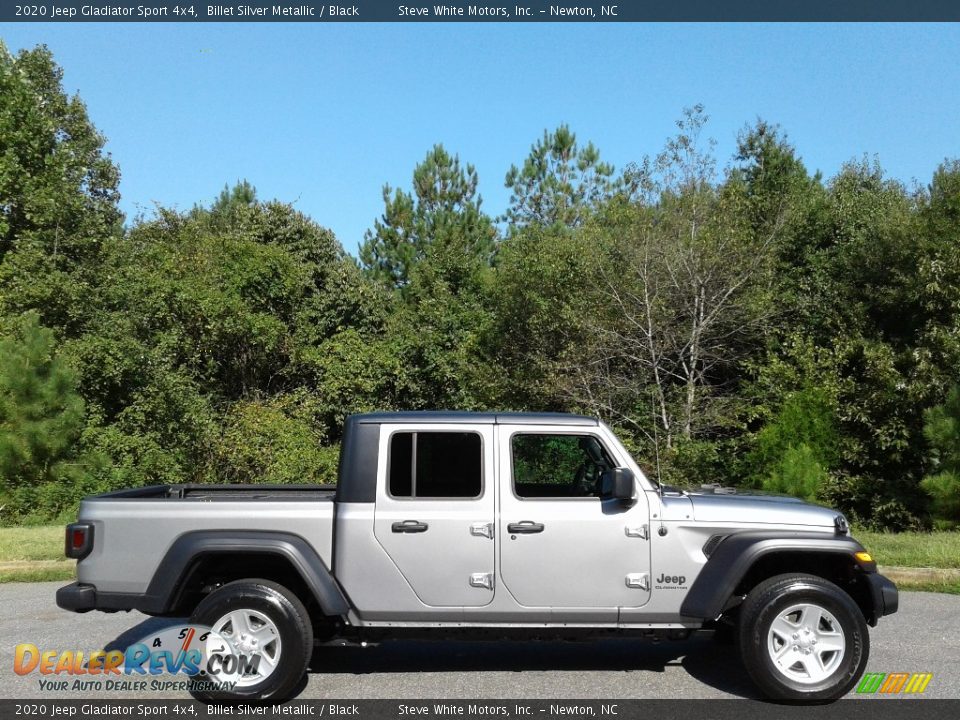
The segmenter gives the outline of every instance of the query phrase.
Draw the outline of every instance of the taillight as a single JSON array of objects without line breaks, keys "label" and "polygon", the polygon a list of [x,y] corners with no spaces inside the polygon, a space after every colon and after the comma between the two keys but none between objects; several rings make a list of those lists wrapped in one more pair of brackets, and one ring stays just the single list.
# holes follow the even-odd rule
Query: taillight
[{"label": "taillight", "polygon": [[87,556],[91,551],[93,547],[93,542],[94,528],[92,524],[86,523],[74,523],[67,526],[66,530],[65,545],[65,555],[69,558],[80,560]]},{"label": "taillight", "polygon": [[86,532],[84,529],[74,528],[72,532],[71,549],[78,550],[84,546],[86,542]]}]

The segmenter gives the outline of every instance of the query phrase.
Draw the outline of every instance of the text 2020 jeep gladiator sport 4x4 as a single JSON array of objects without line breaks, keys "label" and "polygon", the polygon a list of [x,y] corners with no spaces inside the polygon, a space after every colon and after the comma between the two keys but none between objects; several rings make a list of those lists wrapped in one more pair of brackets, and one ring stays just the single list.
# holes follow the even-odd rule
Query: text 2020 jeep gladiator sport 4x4
[{"label": "text 2020 jeep gladiator sport 4x4", "polygon": [[782,700],[827,700],[846,694],[863,673],[869,650],[868,626],[897,610],[898,595],[835,511],[784,497],[682,492],[660,487],[647,479],[614,434],[596,419],[562,414],[408,412],[357,415],[347,418],[337,486],[160,486],[114,492],[84,500],[76,523],[67,527],[67,554],[77,559],[77,582],[57,591],[58,606],[73,611],[134,609],[153,615],[190,616],[193,623],[211,628],[238,651],[261,656],[229,691],[205,692],[207,699],[285,698],[304,676],[313,647],[405,637],[560,638],[600,635],[684,637],[697,629],[735,630],[746,669],[765,694]]}]

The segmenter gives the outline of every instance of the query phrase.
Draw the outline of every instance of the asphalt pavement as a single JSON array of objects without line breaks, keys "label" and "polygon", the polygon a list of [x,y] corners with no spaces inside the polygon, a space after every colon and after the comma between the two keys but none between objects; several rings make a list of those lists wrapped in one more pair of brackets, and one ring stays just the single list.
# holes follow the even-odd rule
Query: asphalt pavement
[{"label": "asphalt pavement", "polygon": [[[715,643],[710,637],[695,637],[682,643],[615,640],[576,643],[476,642],[389,642],[366,648],[325,648],[318,652],[299,697],[303,699],[391,699],[602,698],[606,699],[758,697],[733,648]],[[0,697],[13,699],[48,698],[80,699],[86,695],[70,690],[41,691],[38,672],[20,676],[13,672],[15,645],[30,642],[42,650],[82,650],[87,652],[107,647],[122,648],[175,621],[151,618],[135,612],[109,614],[94,612],[80,615],[60,610],[54,603],[55,590],[64,583],[16,583],[0,585]],[[901,592],[899,612],[871,630],[872,648],[867,672],[930,672],[934,675],[923,696],[935,698],[960,698],[960,596],[931,593]],[[187,693],[150,691],[89,693],[85,697],[188,699]]]}]

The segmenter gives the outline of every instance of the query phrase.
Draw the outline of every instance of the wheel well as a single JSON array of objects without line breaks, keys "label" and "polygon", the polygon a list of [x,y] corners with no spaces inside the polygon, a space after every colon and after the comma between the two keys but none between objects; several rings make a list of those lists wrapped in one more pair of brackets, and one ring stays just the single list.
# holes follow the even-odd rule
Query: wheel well
[{"label": "wheel well", "polygon": [[784,551],[764,555],[755,562],[739,582],[727,606],[732,612],[750,591],[760,583],[771,577],[787,573],[800,573],[816,576],[832,582],[849,594],[861,610],[868,622],[875,623],[873,606],[869,585],[863,578],[864,572],[850,556],[839,553],[796,552]]},{"label": "wheel well", "polygon": [[241,554],[221,553],[209,553],[198,556],[188,566],[174,592],[169,614],[176,615],[189,615],[204,597],[226,583],[238,580],[255,578],[273,581],[288,589],[298,597],[314,618],[323,617],[322,611],[314,595],[298,570],[289,559],[277,553],[266,552],[246,553]]}]

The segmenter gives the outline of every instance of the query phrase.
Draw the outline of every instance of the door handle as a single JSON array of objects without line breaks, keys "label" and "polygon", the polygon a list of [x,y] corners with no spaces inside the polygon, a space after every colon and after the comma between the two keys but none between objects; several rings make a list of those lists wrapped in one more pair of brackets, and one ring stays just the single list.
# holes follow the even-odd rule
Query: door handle
[{"label": "door handle", "polygon": [[543,532],[545,527],[543,523],[536,523],[532,521],[520,521],[522,522],[508,524],[507,529],[509,533],[516,534],[533,534]]},{"label": "door handle", "polygon": [[413,520],[407,520],[402,522],[396,522],[392,524],[392,532],[397,533],[420,533],[428,531],[428,524]]}]

